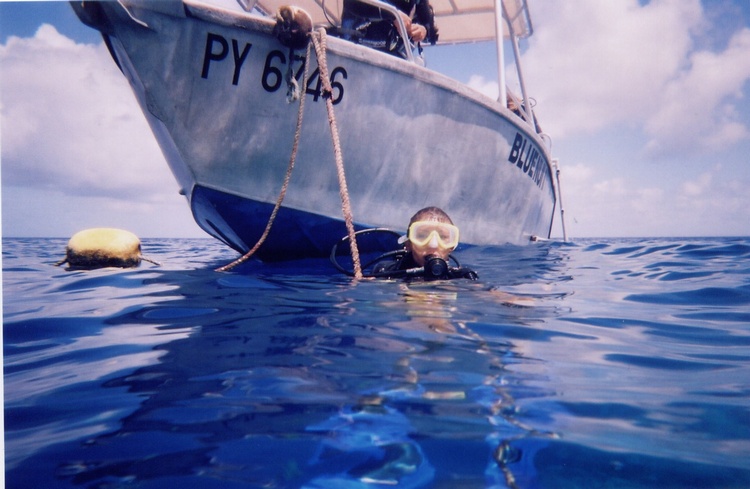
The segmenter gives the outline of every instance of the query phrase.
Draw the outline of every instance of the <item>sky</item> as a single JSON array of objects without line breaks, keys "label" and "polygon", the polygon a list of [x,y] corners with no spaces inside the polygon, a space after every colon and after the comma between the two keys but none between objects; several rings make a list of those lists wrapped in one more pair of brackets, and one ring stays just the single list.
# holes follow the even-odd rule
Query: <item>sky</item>
[{"label": "sky", "polygon": [[[750,2],[743,0],[536,0],[530,2],[534,35],[521,43],[523,74],[543,130],[551,137],[553,157],[559,159],[567,233],[571,239],[589,237],[750,236],[750,29]],[[3,236],[68,237],[82,229],[101,226],[126,228],[141,237],[207,237],[196,225],[126,81],[116,67],[97,32],[80,23],[67,2],[0,2],[0,158]],[[486,43],[426,48],[427,65],[496,98],[498,93],[495,47]],[[562,236],[559,215],[555,216],[553,236]],[[517,82],[509,77],[508,82],[517,92]]]}]

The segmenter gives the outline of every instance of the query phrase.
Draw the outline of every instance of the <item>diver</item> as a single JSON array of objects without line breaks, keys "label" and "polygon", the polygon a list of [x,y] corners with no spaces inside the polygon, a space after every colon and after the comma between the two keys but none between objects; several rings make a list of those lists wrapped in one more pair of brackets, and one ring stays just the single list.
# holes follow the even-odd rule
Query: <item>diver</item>
[{"label": "diver", "polygon": [[[465,267],[453,267],[449,265],[450,253],[457,247],[459,240],[459,230],[453,223],[449,216],[441,209],[437,207],[427,207],[418,211],[410,220],[404,247],[405,252],[388,261],[382,261],[375,265],[373,272],[376,276],[389,276],[388,273],[423,268],[422,276],[426,280],[432,280],[462,278],[474,280],[478,278],[477,272]],[[399,276],[396,272],[392,276]]]},{"label": "diver", "polygon": [[[456,249],[459,242],[459,230],[445,212],[437,207],[426,207],[414,214],[410,220],[406,236],[401,236],[398,241],[404,248],[386,253],[367,264],[363,265],[363,271],[372,266],[372,270],[364,274],[365,277],[421,279],[428,281],[461,278],[477,281],[478,275],[474,270],[461,266],[457,259],[450,253]],[[335,267],[346,274],[353,275],[339,265],[336,258],[338,244],[333,247],[330,258]],[[362,230],[355,234],[377,232],[396,232],[382,229]],[[348,241],[345,237],[341,242]],[[455,265],[451,265],[451,260]]]},{"label": "diver", "polygon": [[[376,7],[354,0],[344,0],[343,7],[341,33],[343,38],[392,54],[405,58],[405,46],[397,31],[396,20]],[[434,11],[428,0],[384,0],[389,4],[397,8],[405,25],[411,41],[417,44],[421,55],[422,49],[420,43],[425,40],[435,46],[438,40],[438,31],[434,19]]]}]

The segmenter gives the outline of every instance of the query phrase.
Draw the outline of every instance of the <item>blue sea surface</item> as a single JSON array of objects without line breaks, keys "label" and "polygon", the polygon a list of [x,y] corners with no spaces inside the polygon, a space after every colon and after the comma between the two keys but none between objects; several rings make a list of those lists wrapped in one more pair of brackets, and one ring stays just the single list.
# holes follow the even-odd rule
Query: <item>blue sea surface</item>
[{"label": "blue sea surface", "polygon": [[750,238],[650,239],[599,239],[460,249],[456,256],[479,272],[480,280],[423,283],[394,280],[354,280],[339,273],[325,259],[275,263],[250,262],[227,274],[212,271],[237,256],[213,240],[144,240],[144,254],[163,265],[142,264],[140,268],[69,271],[52,265],[63,256],[66,239],[6,239],[2,241],[6,488],[19,488],[475,488],[749,488],[750,479]]}]

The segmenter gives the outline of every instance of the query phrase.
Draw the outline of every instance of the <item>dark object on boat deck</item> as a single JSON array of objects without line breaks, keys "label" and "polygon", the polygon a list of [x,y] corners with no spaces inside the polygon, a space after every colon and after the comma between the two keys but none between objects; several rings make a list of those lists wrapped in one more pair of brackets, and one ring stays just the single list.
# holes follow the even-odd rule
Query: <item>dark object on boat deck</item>
[{"label": "dark object on boat deck", "polygon": [[306,47],[309,39],[308,34],[312,32],[313,24],[311,16],[305,10],[292,6],[282,6],[278,8],[276,15],[276,24],[273,32],[282,44],[293,49],[301,49]]}]

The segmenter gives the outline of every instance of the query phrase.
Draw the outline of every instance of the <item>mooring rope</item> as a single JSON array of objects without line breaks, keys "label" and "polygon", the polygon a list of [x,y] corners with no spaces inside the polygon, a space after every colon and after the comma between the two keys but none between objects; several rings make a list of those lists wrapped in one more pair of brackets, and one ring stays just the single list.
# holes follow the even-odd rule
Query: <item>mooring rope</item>
[{"label": "mooring rope", "polygon": [[[343,212],[349,240],[355,279],[362,279],[363,277],[353,222],[353,218],[346,181],[343,160],[332,98],[332,88],[327,69],[326,42],[326,32],[324,28],[320,28],[317,33],[309,33],[312,43],[308,43],[305,58],[305,68],[301,86],[306,88],[310,62],[311,44],[314,45],[319,68],[319,76],[322,83],[323,97],[326,102],[329,123],[331,133]],[[296,160],[300,137],[304,112],[304,103],[305,97],[303,92],[300,101],[293,147],[288,167],[280,193],[265,229],[258,241],[246,254],[227,265],[217,268],[216,271],[223,272],[231,269],[251,258],[265,241],[271,229],[285,196]]]},{"label": "mooring rope", "polygon": [[332,88],[328,73],[326,50],[326,32],[325,28],[319,28],[317,32],[311,35],[318,61],[320,79],[322,83],[324,100],[325,99],[332,139],[339,183],[339,190],[345,222],[349,239],[352,258],[354,275],[356,279],[362,279],[363,277],[353,221],[353,219],[344,169],[344,165],[335,115],[333,106],[332,93]]},{"label": "mooring rope", "polygon": [[[300,96],[299,107],[293,145],[291,156],[279,196],[265,228],[261,236],[257,242],[249,251],[239,258],[232,262],[215,270],[221,272],[227,271],[246,261],[255,254],[255,253],[265,241],[271,229],[285,196],[296,160],[301,133],[305,101],[306,96]],[[310,45],[308,42],[305,58],[305,66],[302,87],[306,86],[308,75],[308,71],[311,49]]]}]

